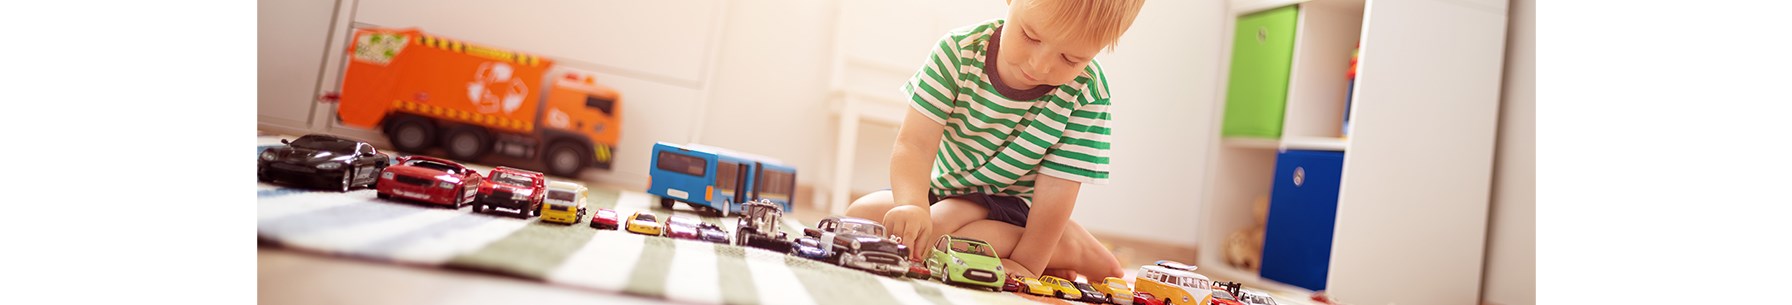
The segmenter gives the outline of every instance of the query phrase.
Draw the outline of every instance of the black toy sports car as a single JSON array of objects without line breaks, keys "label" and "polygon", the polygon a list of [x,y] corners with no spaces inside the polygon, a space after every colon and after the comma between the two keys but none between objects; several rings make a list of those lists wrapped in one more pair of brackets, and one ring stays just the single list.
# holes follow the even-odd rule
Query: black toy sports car
[{"label": "black toy sports car", "polygon": [[314,185],[346,192],[353,188],[371,186],[377,182],[379,173],[389,164],[390,157],[377,151],[369,143],[328,135],[310,134],[291,141],[285,140],[280,141],[286,146],[269,148],[261,152],[258,158],[257,175],[259,181],[286,181]]}]

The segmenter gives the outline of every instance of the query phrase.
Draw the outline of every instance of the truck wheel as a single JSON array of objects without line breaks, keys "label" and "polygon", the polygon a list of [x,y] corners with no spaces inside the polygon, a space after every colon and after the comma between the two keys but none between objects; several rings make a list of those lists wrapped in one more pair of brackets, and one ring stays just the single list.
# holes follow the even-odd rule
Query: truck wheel
[{"label": "truck wheel", "polygon": [[482,128],[470,126],[462,126],[448,131],[442,141],[442,145],[448,156],[460,160],[475,161],[485,156],[491,146],[491,136]]},{"label": "truck wheel", "polygon": [[399,117],[388,131],[388,136],[394,147],[401,151],[420,152],[432,146],[436,132],[435,126],[430,122],[424,119],[412,117]]},{"label": "truck wheel", "polygon": [[674,202],[672,199],[668,198],[662,198],[664,197],[660,198],[660,206],[665,209],[669,210],[673,209]]},{"label": "truck wheel", "polygon": [[549,173],[554,175],[566,177],[577,177],[579,173],[586,165],[587,160],[585,150],[578,145],[571,142],[558,142],[548,147],[543,156],[543,161],[547,167]]}]

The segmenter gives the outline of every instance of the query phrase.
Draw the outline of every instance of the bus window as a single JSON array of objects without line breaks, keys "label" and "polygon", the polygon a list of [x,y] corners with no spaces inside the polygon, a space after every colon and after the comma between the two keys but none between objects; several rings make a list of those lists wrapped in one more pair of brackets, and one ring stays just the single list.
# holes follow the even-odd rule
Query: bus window
[{"label": "bus window", "polygon": [[739,172],[739,164],[734,162],[720,161],[717,168],[717,180],[716,185],[720,192],[724,194],[736,195],[736,201],[746,201],[746,198],[741,198],[736,191],[737,184],[741,181],[738,176]]},{"label": "bus window", "polygon": [[705,176],[708,165],[706,160],[697,157],[674,153],[673,151],[661,151],[659,154],[657,167],[662,170],[670,171],[698,177]]},{"label": "bus window", "polygon": [[760,168],[756,188],[759,193],[759,198],[788,202],[792,198],[791,189],[794,184],[794,175],[790,173],[773,170],[767,170]]}]

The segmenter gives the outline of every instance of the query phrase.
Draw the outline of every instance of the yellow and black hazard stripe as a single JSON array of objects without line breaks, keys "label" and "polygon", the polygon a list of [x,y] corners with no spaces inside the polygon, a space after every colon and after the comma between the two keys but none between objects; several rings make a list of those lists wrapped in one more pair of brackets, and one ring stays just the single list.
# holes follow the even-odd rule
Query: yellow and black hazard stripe
[{"label": "yellow and black hazard stripe", "polygon": [[605,163],[609,162],[611,155],[611,150],[609,146],[604,144],[600,144],[594,145],[594,159],[601,163]]},{"label": "yellow and black hazard stripe", "polygon": [[480,45],[467,43],[457,40],[447,39],[429,35],[423,35],[420,39],[416,40],[418,44],[425,46],[449,51],[462,54],[466,54],[499,61],[520,65],[534,67],[542,65],[542,58],[538,56]]},{"label": "yellow and black hazard stripe", "polygon": [[400,111],[418,114],[436,118],[463,122],[498,128],[526,131],[532,131],[533,124],[526,121],[511,119],[495,115],[481,114],[423,103],[395,100],[392,108]]}]

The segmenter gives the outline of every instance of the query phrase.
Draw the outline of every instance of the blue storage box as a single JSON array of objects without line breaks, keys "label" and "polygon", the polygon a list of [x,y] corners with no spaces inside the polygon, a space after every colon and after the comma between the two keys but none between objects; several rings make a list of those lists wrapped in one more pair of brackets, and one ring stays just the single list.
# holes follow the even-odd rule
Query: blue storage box
[{"label": "blue storage box", "polygon": [[1265,278],[1316,291],[1325,289],[1330,256],[1344,153],[1335,151],[1286,150],[1279,153],[1276,160],[1275,179],[1272,189],[1260,274]]}]

